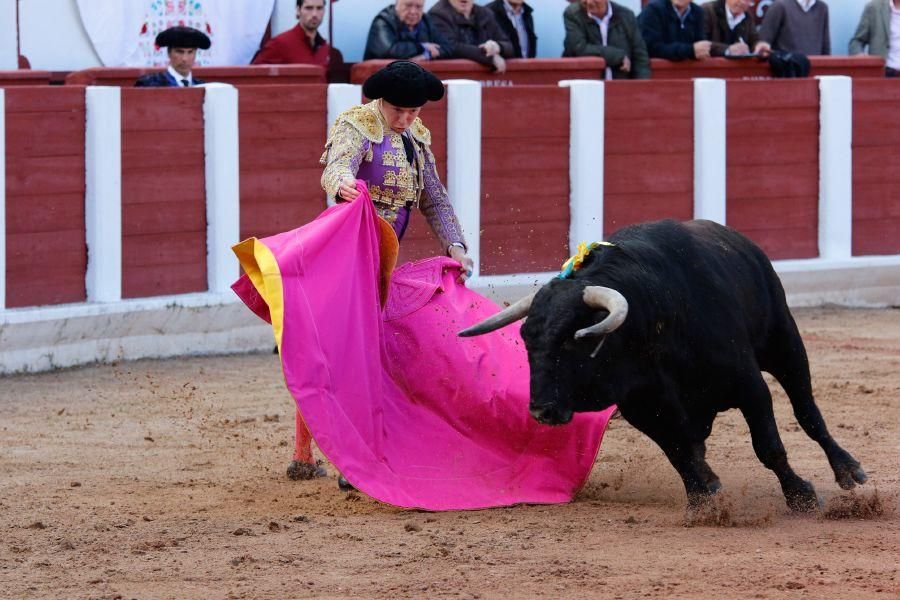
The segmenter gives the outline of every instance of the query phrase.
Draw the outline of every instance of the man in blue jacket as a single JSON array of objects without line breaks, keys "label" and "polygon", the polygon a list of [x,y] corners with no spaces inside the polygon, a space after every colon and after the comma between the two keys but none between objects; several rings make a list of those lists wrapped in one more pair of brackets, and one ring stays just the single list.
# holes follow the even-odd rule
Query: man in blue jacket
[{"label": "man in blue jacket", "polygon": [[689,0],[652,0],[641,12],[638,20],[642,34],[651,58],[661,58],[675,61],[691,59],[696,60],[704,60],[710,57],[711,43],[705,39],[703,10],[697,5]]}]

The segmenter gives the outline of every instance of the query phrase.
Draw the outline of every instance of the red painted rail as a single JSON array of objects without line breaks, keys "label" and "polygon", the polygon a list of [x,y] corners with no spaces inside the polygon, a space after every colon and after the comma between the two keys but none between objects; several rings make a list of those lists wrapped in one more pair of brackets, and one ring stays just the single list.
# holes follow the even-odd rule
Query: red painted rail
[{"label": "red painted rail", "polygon": [[[325,83],[325,71],[322,67],[314,65],[250,65],[237,67],[198,67],[192,72],[193,76],[208,83],[217,82],[240,86],[268,84],[296,84]],[[126,87],[132,87],[140,76],[160,71],[162,69],[154,68],[96,67],[69,73],[65,79],[66,85],[104,85]]]},{"label": "red painted rail", "polygon": [[[584,57],[561,59],[512,59],[507,61],[507,72],[499,75],[490,68],[471,61],[458,59],[433,61],[420,63],[424,67],[442,79],[466,79],[482,81],[487,85],[507,86],[512,85],[555,85],[559,80],[576,79],[600,79],[605,69],[605,61],[598,57]],[[351,70],[351,83],[362,83],[372,74],[393,61],[387,60],[369,60],[354,65]]]}]

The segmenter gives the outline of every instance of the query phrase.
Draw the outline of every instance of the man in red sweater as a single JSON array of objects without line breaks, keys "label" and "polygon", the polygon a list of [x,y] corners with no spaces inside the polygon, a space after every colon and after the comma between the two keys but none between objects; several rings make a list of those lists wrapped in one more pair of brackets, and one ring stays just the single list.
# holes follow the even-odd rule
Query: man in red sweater
[{"label": "man in red sweater", "polygon": [[319,33],[318,29],[324,19],[325,0],[297,0],[297,11],[298,25],[269,40],[253,59],[252,64],[316,64],[326,68],[329,81],[335,81],[343,71],[343,57],[339,51],[331,47]]}]

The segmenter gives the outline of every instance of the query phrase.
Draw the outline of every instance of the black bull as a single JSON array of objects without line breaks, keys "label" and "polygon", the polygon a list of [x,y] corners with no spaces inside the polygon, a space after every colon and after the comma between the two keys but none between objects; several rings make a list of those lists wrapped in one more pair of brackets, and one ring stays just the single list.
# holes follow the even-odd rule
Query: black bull
[{"label": "black bull", "polygon": [[756,456],[778,477],[788,506],[794,510],[812,510],[820,504],[813,486],[791,470],[775,421],[771,396],[761,370],[775,377],[788,395],[799,425],[824,450],[840,487],[850,489],[867,478],[859,463],[832,438],[813,398],[807,356],[799,331],[787,306],[782,286],[768,258],[754,243],[732,229],[708,221],[676,222],[668,220],[626,227],[608,239],[614,246],[596,248],[570,279],[554,279],[537,292],[460,335],[480,335],[527,316],[521,330],[528,351],[531,374],[530,413],[541,423],[553,425],[569,423],[575,412],[598,411],[615,404],[628,422],[656,442],[683,479],[690,505],[696,505],[721,488],[719,480],[706,461],[706,441],[717,413],[733,408],[740,410],[748,423]]}]

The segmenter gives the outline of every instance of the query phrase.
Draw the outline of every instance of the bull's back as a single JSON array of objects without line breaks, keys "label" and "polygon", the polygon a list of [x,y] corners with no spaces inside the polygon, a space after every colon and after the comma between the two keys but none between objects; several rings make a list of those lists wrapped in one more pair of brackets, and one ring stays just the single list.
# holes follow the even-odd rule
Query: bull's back
[{"label": "bull's back", "polygon": [[[664,313],[650,316],[658,321],[668,319],[673,322],[674,335],[696,337],[710,353],[739,352],[744,341],[757,349],[763,345],[784,303],[781,285],[769,260],[758,246],[737,231],[710,221],[696,220],[683,223],[667,220],[628,227],[610,237],[610,241],[618,244],[640,264],[639,270],[644,270],[633,284],[632,296],[641,297],[638,302],[644,304],[644,313]],[[641,291],[641,280],[648,282],[653,289]]]}]

